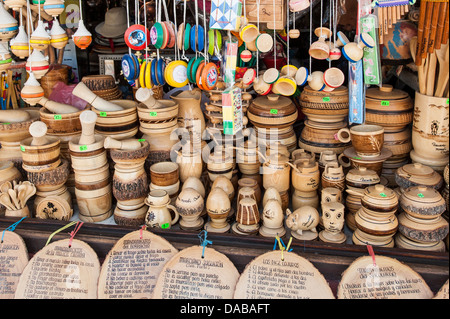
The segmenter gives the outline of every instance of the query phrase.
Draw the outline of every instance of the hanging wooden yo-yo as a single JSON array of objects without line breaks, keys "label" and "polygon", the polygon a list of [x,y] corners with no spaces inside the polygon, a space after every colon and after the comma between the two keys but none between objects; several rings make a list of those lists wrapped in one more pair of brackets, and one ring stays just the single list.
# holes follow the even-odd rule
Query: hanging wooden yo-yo
[{"label": "hanging wooden yo-yo", "polygon": [[187,62],[181,60],[177,60],[169,63],[166,67],[164,71],[164,76],[167,83],[168,84],[173,87],[179,88],[184,86],[188,84],[187,73]]},{"label": "hanging wooden yo-yo", "polygon": [[349,43],[351,43],[350,42],[345,34],[341,31],[337,32],[337,38],[335,44],[334,42],[335,47],[342,47]]},{"label": "hanging wooden yo-yo", "polygon": [[27,5],[27,1],[25,0],[4,0],[5,5],[6,5],[11,9],[18,12],[20,9],[21,8]]},{"label": "hanging wooden yo-yo", "polygon": [[139,61],[136,55],[132,54],[125,54],[122,58],[121,64],[122,70],[122,72],[124,76],[128,81],[129,82],[134,84],[134,82],[139,76],[139,67],[140,69]]},{"label": "hanging wooden yo-yo", "polygon": [[255,43],[257,50],[263,53],[269,52],[273,47],[273,40],[271,35],[267,33],[262,33],[258,35],[255,41]]},{"label": "hanging wooden yo-yo", "polygon": [[12,62],[12,58],[10,53],[3,43],[0,43],[0,72],[5,71],[6,71],[11,64]]},{"label": "hanging wooden yo-yo", "polygon": [[296,29],[291,29],[288,34],[290,38],[295,39],[299,38],[300,36],[300,30]]},{"label": "hanging wooden yo-yo", "polygon": [[329,50],[329,55],[328,59],[331,61],[339,60],[342,55],[340,49],[330,42],[331,43],[330,52]]},{"label": "hanging wooden yo-yo", "polygon": [[58,16],[64,11],[65,7],[64,0],[46,0],[43,6],[43,8],[45,12],[53,17],[57,17]]},{"label": "hanging wooden yo-yo", "polygon": [[278,79],[280,75],[279,70],[273,67],[266,70],[263,75],[263,79],[267,84],[271,84],[275,83]]},{"label": "hanging wooden yo-yo", "polygon": [[242,61],[246,63],[247,62],[249,62],[252,58],[252,54],[250,50],[246,49],[244,50],[240,53],[240,57]]},{"label": "hanging wooden yo-yo", "polygon": [[[132,25],[125,31],[124,38],[126,45],[133,50],[140,51],[146,48],[146,44],[151,41],[148,41],[148,39],[151,39],[151,34],[145,26],[136,24]],[[160,23],[158,24],[161,28],[161,34],[157,36],[161,38],[161,46],[162,44],[162,27]]]},{"label": "hanging wooden yo-yo", "polygon": [[47,49],[50,44],[51,37],[50,36],[45,29],[42,19],[38,21],[38,25],[36,28],[32,33],[30,37],[30,43],[31,47],[37,50],[42,50],[40,51]]},{"label": "hanging wooden yo-yo", "polygon": [[37,80],[35,76],[33,71],[32,71],[30,72],[29,73],[29,77],[25,83],[21,91],[21,98],[28,104],[32,106],[35,106],[44,96],[44,91],[40,84]]},{"label": "hanging wooden yo-yo", "polygon": [[15,38],[14,38],[10,40],[11,52],[15,55],[21,59],[27,58],[28,57],[30,52],[29,43],[29,38],[25,30],[24,26],[19,26],[19,31]]},{"label": "hanging wooden yo-yo", "polygon": [[319,38],[319,40],[311,44],[309,51],[309,55],[313,58],[320,60],[324,60],[328,58],[330,49],[328,45],[326,44],[325,40],[331,37],[332,33],[333,32],[329,29],[325,27],[315,28],[314,34]]},{"label": "hanging wooden yo-yo", "polygon": [[324,76],[324,72],[320,71],[314,71],[308,77],[308,84],[313,90],[320,91],[324,89],[326,85],[324,82],[323,78]]},{"label": "hanging wooden yo-yo", "polygon": [[4,41],[8,41],[14,37],[18,32],[18,21],[5,9],[3,5],[1,5],[0,8],[0,40]]},{"label": "hanging wooden yo-yo", "polygon": [[259,34],[259,31],[257,27],[253,24],[247,24],[240,30],[239,35],[243,42],[248,43],[256,40]]},{"label": "hanging wooden yo-yo", "polygon": [[49,68],[49,66],[48,57],[44,56],[39,50],[34,50],[28,58],[26,64],[26,70],[29,72],[33,71],[33,73],[36,79],[40,79],[48,72]]},{"label": "hanging wooden yo-yo", "polygon": [[251,68],[247,69],[242,78],[242,80],[243,84],[247,86],[251,85],[254,81],[256,77],[257,73],[255,69]]},{"label": "hanging wooden yo-yo", "polygon": [[73,37],[74,42],[77,47],[83,50],[87,48],[92,42],[92,35],[87,29],[84,24],[83,20],[79,20],[78,28]]},{"label": "hanging wooden yo-yo", "polygon": [[170,21],[166,21],[165,23],[167,27],[168,31],[168,41],[166,47],[169,48],[173,48],[175,45],[176,40],[175,33],[174,24]]},{"label": "hanging wooden yo-yo", "polygon": [[50,33],[51,38],[50,43],[53,48],[58,49],[64,49],[64,48],[68,42],[68,36],[66,32],[60,25],[57,19],[56,18],[53,20],[53,24]]},{"label": "hanging wooden yo-yo", "polygon": [[309,73],[308,69],[304,67],[300,67],[297,71],[294,78],[298,86],[302,86],[306,84],[308,80]]},{"label": "hanging wooden yo-yo", "polygon": [[273,88],[272,90],[278,94],[280,94],[286,96],[291,96],[296,92],[297,86],[296,82],[295,81],[292,77],[287,75],[283,75],[273,84]]},{"label": "hanging wooden yo-yo", "polygon": [[268,83],[263,80],[263,77],[260,76],[255,79],[253,83],[253,88],[258,95],[266,95],[270,93],[273,85]]},{"label": "hanging wooden yo-yo", "polygon": [[360,41],[359,43],[351,42],[345,45],[342,49],[342,53],[347,60],[354,63],[362,59],[364,53],[363,48],[367,46],[368,48],[372,48],[375,46],[375,42],[373,38],[367,33],[361,33],[360,36]]},{"label": "hanging wooden yo-yo", "polygon": [[213,90],[216,86],[218,79],[218,70],[216,64],[212,62],[208,62],[204,67],[202,71],[201,78],[201,83],[203,87],[204,90],[208,91]]},{"label": "hanging wooden yo-yo", "polygon": [[344,82],[345,78],[344,74],[339,68],[333,67],[326,70],[323,75],[323,81],[326,85],[327,86],[333,89],[340,87]]}]

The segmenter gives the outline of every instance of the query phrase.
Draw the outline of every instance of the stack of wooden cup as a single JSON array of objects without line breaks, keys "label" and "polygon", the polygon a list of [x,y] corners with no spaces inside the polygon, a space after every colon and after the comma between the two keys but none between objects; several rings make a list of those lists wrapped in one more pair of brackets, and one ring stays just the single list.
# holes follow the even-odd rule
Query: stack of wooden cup
[{"label": "stack of wooden cup", "polygon": [[364,191],[366,187],[372,186],[380,183],[380,178],[374,170],[369,170],[365,167],[361,167],[357,169],[353,167],[346,175],[346,191],[347,195],[345,199],[345,204],[347,211],[347,213],[345,217],[347,225],[351,230],[356,231],[355,216],[358,210],[361,209],[361,199],[364,195]]},{"label": "stack of wooden cup", "polygon": [[[363,166],[376,172],[380,177],[382,173],[383,163],[392,156],[392,151],[384,146],[384,127],[377,125],[362,124],[351,127],[345,135],[349,134],[352,142],[352,147],[348,148],[344,151],[344,155],[350,159],[352,166],[356,168]],[[345,133],[343,131],[339,134]]]},{"label": "stack of wooden cup", "polygon": [[445,245],[444,240],[449,232],[449,223],[441,216],[446,209],[446,203],[438,191],[433,188],[424,186],[412,186],[405,190],[400,197],[400,206],[402,210],[398,218],[399,222],[399,232],[396,236],[395,241],[397,247],[409,249],[445,252]]},{"label": "stack of wooden cup", "polygon": [[69,149],[71,157],[72,165],[75,175],[75,191],[80,220],[87,222],[98,222],[103,221],[108,218],[113,214],[112,207],[112,194],[109,165],[107,158],[107,153],[104,147],[104,142],[105,138],[101,135],[95,133],[95,125],[97,118],[97,114],[92,111],[83,111],[80,115],[80,120],[82,127],[82,133],[80,137],[73,138],[69,143]]},{"label": "stack of wooden cup", "polygon": [[391,189],[379,184],[367,187],[364,192],[364,195],[361,199],[361,208],[356,212],[355,219],[356,228],[352,237],[353,243],[359,245],[370,245],[384,247],[394,247],[394,236],[398,228],[398,221],[396,214],[398,207],[398,198],[395,192]]},{"label": "stack of wooden cup", "polygon": [[294,190],[291,201],[292,203],[292,208],[294,211],[303,206],[312,206],[317,209],[319,208],[318,205],[311,205],[311,203],[301,199],[306,198],[318,198],[318,191],[320,183],[320,173],[318,163],[315,159],[311,157],[307,158],[300,158],[294,161],[294,165],[296,169],[291,169],[291,175],[292,185]]},{"label": "stack of wooden cup", "polygon": [[145,204],[145,199],[148,194],[149,187],[147,174],[144,168],[145,161],[149,153],[149,145],[146,141],[142,142],[136,139],[116,140],[108,136],[104,142],[105,149],[109,149],[111,158],[115,162],[112,184],[112,189],[113,195],[117,201],[116,207],[114,211],[114,220],[118,225],[135,226],[139,226],[144,224],[147,211],[147,207]]},{"label": "stack of wooden cup", "polygon": [[383,163],[382,175],[386,177],[390,187],[395,187],[394,174],[395,170],[401,166],[409,162],[409,155],[412,148],[411,137],[411,129],[410,125],[413,120],[413,101],[407,93],[399,89],[395,89],[390,85],[383,85],[382,87],[376,88],[371,88],[366,91],[366,124],[377,125],[384,127],[384,147],[392,151],[392,156]]},{"label": "stack of wooden cup", "polygon": [[161,189],[167,192],[170,198],[172,206],[174,205],[181,188],[180,184],[180,169],[178,164],[173,162],[163,161],[165,162],[154,163],[150,168],[150,191],[158,189]]},{"label": "stack of wooden cup", "polygon": [[299,100],[301,112],[308,118],[305,121],[305,126],[302,131],[299,138],[299,147],[308,151],[318,154],[324,151],[332,151],[339,156],[347,148],[351,146],[350,136],[343,137],[344,134],[336,134],[341,130],[347,129],[347,120],[349,106],[348,89],[343,86],[337,88],[331,92],[319,91],[313,90],[307,85],[301,94]]},{"label": "stack of wooden cup", "polygon": [[35,215],[37,218],[48,219],[68,220],[72,217],[73,213],[72,197],[65,184],[69,175],[69,165],[68,161],[60,157],[60,141],[58,138],[46,135],[47,131],[47,125],[43,122],[37,121],[30,125],[29,130],[32,137],[25,139],[21,141],[21,146],[23,161],[23,168],[27,173],[28,180],[36,186],[36,197],[34,203]]},{"label": "stack of wooden cup", "polygon": [[139,129],[143,134],[142,138],[147,140],[150,145],[150,153],[147,161],[149,167],[155,163],[167,161],[171,160],[171,149],[178,141],[178,136],[173,134],[178,128],[178,119],[179,107],[177,103],[172,100],[157,100],[153,97],[153,93],[150,89],[139,88],[136,93],[136,99],[141,102],[137,105],[137,110],[139,121]]}]

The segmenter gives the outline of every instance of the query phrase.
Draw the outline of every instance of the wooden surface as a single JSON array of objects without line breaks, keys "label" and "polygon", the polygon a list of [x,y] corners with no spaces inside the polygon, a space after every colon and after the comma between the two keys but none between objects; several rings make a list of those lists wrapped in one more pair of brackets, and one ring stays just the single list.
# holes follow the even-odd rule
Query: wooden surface
[{"label": "wooden surface", "polygon": [[[324,276],[335,294],[342,274],[356,258],[368,255],[367,248],[363,246],[342,244],[329,244],[321,242],[305,242],[299,241],[294,238],[291,247],[295,253],[308,259]],[[406,264],[421,275],[435,294],[447,280],[449,276],[449,256],[448,252],[443,253],[416,251],[394,248],[378,248],[374,248],[375,255],[381,255],[394,258]],[[224,253],[233,263],[241,274],[245,267],[256,257],[273,249],[274,239],[257,236],[239,236],[228,233],[222,234],[208,233],[208,239],[214,243],[210,246],[218,251]],[[88,223],[84,223],[82,228],[77,232],[76,238],[89,244],[96,252],[101,263],[110,250],[119,239],[130,232],[136,230],[136,227],[117,226]],[[27,218],[18,225],[15,230],[24,240],[31,256],[42,249],[51,233],[65,225],[67,223],[55,220],[40,220]],[[174,229],[167,230],[159,229],[151,229],[154,233],[166,239],[178,250],[199,244],[198,232],[182,231]],[[0,217],[0,229],[5,229],[19,219],[12,218]],[[67,238],[67,233],[62,232],[55,235],[53,240]],[[288,239],[283,241],[287,243]]]}]

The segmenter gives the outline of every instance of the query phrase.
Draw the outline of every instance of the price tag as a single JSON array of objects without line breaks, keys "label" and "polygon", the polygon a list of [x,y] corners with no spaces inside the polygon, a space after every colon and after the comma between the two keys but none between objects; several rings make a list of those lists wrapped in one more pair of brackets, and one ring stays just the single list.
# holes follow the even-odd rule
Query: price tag
[{"label": "price tag", "polygon": [[278,110],[276,109],[271,109],[270,112],[272,114],[276,114],[274,115],[278,114]]},{"label": "price tag", "polygon": [[381,106],[389,106],[390,104],[390,102],[388,101],[381,101]]},{"label": "price tag", "polygon": [[8,122],[6,123],[2,123],[2,125],[8,125],[12,123]]},{"label": "price tag", "polygon": [[330,101],[330,97],[324,97],[322,98],[323,102],[329,102]]},{"label": "price tag", "polygon": [[25,152],[25,147],[24,146],[20,146],[21,151],[24,152]]},{"label": "price tag", "polygon": [[138,139],[139,142],[145,142],[147,140],[143,139]]},{"label": "price tag", "polygon": [[60,115],[54,115],[54,119],[57,120],[61,120],[62,118],[62,116]]},{"label": "price tag", "polygon": [[362,158],[360,157],[353,157],[353,159],[361,160],[360,159]]},{"label": "price tag", "polygon": [[163,229],[166,229],[170,227],[170,224],[169,223],[165,223],[161,225],[162,230]]},{"label": "price tag", "polygon": [[87,145],[84,145],[80,146],[80,151],[86,151],[87,149]]},{"label": "price tag", "polygon": [[100,112],[100,116],[103,117],[107,117],[107,112]]},{"label": "price tag", "polygon": [[417,196],[421,198],[425,197],[422,193],[418,193]]},{"label": "price tag", "polygon": [[384,193],[383,193],[378,194],[382,197],[386,197],[387,195]]},{"label": "price tag", "polygon": [[153,111],[149,113],[151,117],[156,117],[157,116],[157,112]]}]

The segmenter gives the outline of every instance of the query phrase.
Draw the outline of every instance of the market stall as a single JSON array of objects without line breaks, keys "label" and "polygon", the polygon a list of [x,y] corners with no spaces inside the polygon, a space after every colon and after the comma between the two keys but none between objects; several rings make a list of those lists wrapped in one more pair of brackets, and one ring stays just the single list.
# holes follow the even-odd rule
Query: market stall
[{"label": "market stall", "polygon": [[134,1],[12,0],[0,4],[0,71],[2,75],[2,107],[0,111],[0,272],[0,298],[174,299],[251,298],[286,299],[410,299],[448,298],[449,204],[448,1],[288,0],[138,0]]}]

